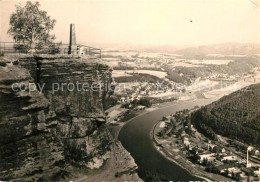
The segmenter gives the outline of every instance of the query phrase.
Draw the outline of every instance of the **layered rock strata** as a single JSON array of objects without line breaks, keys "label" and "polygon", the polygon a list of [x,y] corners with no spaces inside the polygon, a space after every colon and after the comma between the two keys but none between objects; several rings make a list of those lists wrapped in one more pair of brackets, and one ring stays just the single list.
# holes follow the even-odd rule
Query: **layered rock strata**
[{"label": "layered rock strata", "polygon": [[[68,166],[93,169],[94,168],[99,168],[110,155],[111,143],[112,139],[105,125],[106,120],[103,111],[103,103],[109,92],[109,85],[111,81],[111,70],[108,66],[95,63],[87,62],[82,59],[49,57],[43,58],[36,57],[20,59],[17,66],[10,63],[0,66],[0,145],[0,180],[25,180],[29,181],[46,180],[54,180],[69,175]],[[65,84],[75,84],[78,83],[94,86],[83,90],[73,89],[57,89],[58,85]],[[39,90],[31,88],[33,83],[37,84]],[[53,90],[54,85],[57,87]]]}]

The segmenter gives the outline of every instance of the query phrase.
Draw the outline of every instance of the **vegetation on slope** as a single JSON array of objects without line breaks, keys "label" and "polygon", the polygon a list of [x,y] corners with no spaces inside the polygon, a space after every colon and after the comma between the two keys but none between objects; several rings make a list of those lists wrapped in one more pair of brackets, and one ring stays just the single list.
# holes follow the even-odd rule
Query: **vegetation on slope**
[{"label": "vegetation on slope", "polygon": [[197,129],[208,137],[212,139],[216,139],[216,134],[218,134],[250,144],[260,147],[260,84],[256,84],[248,87],[235,92],[231,94],[220,99],[220,100],[202,108],[194,112],[191,117],[191,121]]},{"label": "vegetation on slope", "polygon": [[[225,65],[204,64],[199,66],[189,67],[180,66],[176,67],[164,67],[168,74],[167,78],[178,83],[189,83],[191,79],[195,79],[199,77],[207,77],[213,74],[222,74],[233,75],[246,73],[250,72],[253,68],[258,67],[260,66],[259,58],[258,58],[254,56],[247,56],[249,57],[237,58],[239,57],[233,58],[232,59],[235,61],[232,61]],[[227,59],[231,59],[232,58],[227,58]]]},{"label": "vegetation on slope", "polygon": [[149,83],[155,83],[160,82],[160,83],[164,81],[164,79],[158,77],[153,75],[142,73],[135,73],[131,74],[131,76],[126,76],[116,77],[114,78],[116,82],[120,83],[129,82],[136,82],[134,81],[142,82],[147,81]]}]

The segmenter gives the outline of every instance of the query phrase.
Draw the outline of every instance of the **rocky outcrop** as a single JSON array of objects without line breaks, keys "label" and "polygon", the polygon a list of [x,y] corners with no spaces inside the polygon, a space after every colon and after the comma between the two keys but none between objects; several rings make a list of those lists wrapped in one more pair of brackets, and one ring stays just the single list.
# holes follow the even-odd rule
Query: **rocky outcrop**
[{"label": "rocky outcrop", "polygon": [[[36,57],[32,58],[22,58],[17,66],[12,63],[0,66],[0,99],[1,97],[0,109],[0,180],[24,180],[28,181],[47,180],[56,180],[69,174],[67,167],[94,168],[99,168],[110,155],[111,143],[112,139],[105,125],[106,120],[103,111],[103,103],[109,92],[108,88],[111,80],[111,71],[109,67],[96,63],[78,58]],[[76,86],[77,82],[83,84],[92,86],[83,90],[73,89],[64,86],[63,90],[56,87],[67,84]],[[33,88],[33,83],[38,84],[38,90]]]},{"label": "rocky outcrop", "polygon": [[0,96],[1,100],[0,107],[0,159],[0,180],[9,180],[14,179],[19,181],[25,179],[29,181],[44,179],[55,179],[55,176],[61,176],[64,171],[65,161],[63,145],[60,139],[55,136],[55,128],[58,122],[48,109],[49,103],[47,99],[40,93],[36,90],[29,93],[29,90],[25,88],[33,81],[28,71],[20,67],[9,64],[4,67],[0,67]]},{"label": "rocky outcrop", "polygon": [[41,87],[44,94],[51,104],[51,110],[56,112],[56,114],[80,117],[104,117],[103,108],[103,103],[110,90],[111,76],[112,70],[106,65],[98,64],[96,59],[95,62],[88,60],[83,60],[78,58],[64,57],[56,58],[58,57],[36,57],[29,60],[26,58],[20,60],[21,67],[27,68],[37,84]]}]

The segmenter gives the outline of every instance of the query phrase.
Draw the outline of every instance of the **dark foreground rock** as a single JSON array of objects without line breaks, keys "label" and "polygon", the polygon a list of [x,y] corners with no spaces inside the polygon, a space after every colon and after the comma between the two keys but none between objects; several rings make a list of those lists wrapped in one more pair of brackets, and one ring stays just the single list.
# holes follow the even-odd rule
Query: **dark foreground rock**
[{"label": "dark foreground rock", "polygon": [[[91,169],[100,168],[111,155],[113,139],[106,126],[106,119],[103,110],[103,104],[110,93],[105,87],[110,84],[112,70],[107,66],[92,62],[87,64],[85,60],[73,58],[41,58],[24,58],[14,64],[10,62],[0,67],[0,173],[0,180],[27,181],[41,181],[58,180],[67,178],[71,175],[71,171],[78,169]],[[52,83],[74,83],[77,81],[91,84],[94,82],[102,82],[100,89],[79,91],[77,90],[60,90],[53,92]],[[41,93],[36,89],[28,89],[32,83],[46,84]],[[136,168],[132,163],[131,170]]]}]

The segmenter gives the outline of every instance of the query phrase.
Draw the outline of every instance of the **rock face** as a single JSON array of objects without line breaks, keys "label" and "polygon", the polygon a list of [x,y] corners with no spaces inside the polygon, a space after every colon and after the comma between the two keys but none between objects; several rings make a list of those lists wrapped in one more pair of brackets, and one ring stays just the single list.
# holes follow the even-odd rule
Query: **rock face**
[{"label": "rock face", "polygon": [[[69,166],[92,169],[100,167],[109,155],[112,139],[105,125],[105,117],[103,111],[103,103],[109,92],[108,88],[111,81],[111,70],[108,66],[89,62],[76,58],[38,57],[36,58],[26,58],[19,60],[19,65],[8,64],[0,67],[0,162],[0,180],[24,180],[28,181],[43,180],[52,180],[59,179],[68,174],[67,167]],[[76,88],[77,83],[85,84],[84,91],[79,84],[79,89]],[[32,87],[33,83],[38,83],[38,90]],[[75,88],[72,90],[73,83]],[[63,89],[60,88],[63,83]],[[66,87],[69,83],[70,87]]]}]

